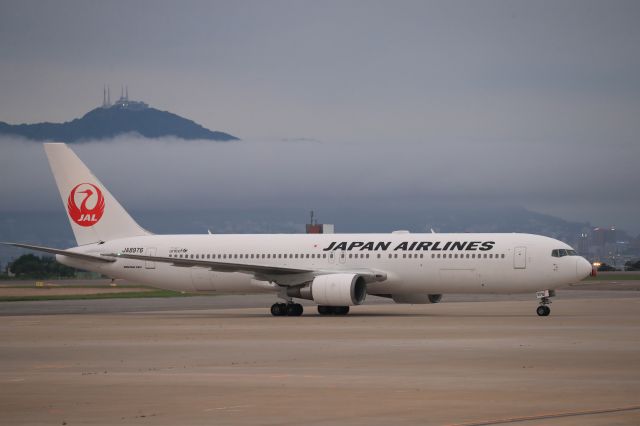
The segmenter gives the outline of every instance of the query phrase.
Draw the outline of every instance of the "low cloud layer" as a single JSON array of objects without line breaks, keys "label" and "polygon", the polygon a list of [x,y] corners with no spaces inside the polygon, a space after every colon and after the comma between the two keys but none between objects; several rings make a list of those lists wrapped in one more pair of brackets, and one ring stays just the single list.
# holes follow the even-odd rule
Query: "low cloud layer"
[{"label": "low cloud layer", "polygon": [[[636,145],[621,146],[626,155],[612,159],[609,154],[568,144],[552,145],[533,142],[527,143],[448,141],[437,143],[418,141],[390,141],[384,144],[326,142],[300,140],[278,141],[244,141],[232,143],[214,143],[207,141],[185,141],[172,139],[150,140],[132,136],[124,136],[112,140],[73,145],[73,149],[127,209],[140,211],[253,210],[286,211],[293,208],[338,209],[361,210],[364,219],[371,209],[381,209],[392,214],[397,205],[404,211],[430,205],[443,205],[472,210],[477,205],[517,205],[574,221],[590,221],[601,226],[613,224],[633,232],[640,232],[640,194],[638,189],[640,148]],[[40,143],[0,137],[0,211],[56,210],[63,208]]]}]

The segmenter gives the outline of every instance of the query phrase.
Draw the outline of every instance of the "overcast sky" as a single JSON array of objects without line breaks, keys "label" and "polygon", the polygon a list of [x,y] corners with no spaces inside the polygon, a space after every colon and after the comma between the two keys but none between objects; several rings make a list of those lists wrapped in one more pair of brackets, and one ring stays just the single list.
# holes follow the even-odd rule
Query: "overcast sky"
[{"label": "overcast sky", "polygon": [[[152,189],[156,183],[183,187],[179,200],[192,203],[206,182],[225,182],[221,185],[206,185],[209,196],[255,209],[262,203],[294,203],[305,188],[326,183],[329,189],[315,191],[335,203],[393,195],[396,200],[451,198],[516,204],[569,219],[617,225],[640,233],[640,1],[472,1],[468,2],[352,1],[67,2],[0,1],[0,6],[0,121],[15,123],[70,120],[101,104],[103,84],[110,84],[113,100],[126,83],[130,97],[176,113],[212,129],[229,132],[243,139],[237,146],[194,144],[182,154],[176,142],[163,141],[164,151],[149,148],[146,141],[137,141],[128,156],[124,140],[78,149],[118,191],[133,200],[135,187],[123,181],[145,175],[154,182],[141,187],[166,204],[166,192]],[[0,209],[42,207],[29,191],[51,186],[48,170],[28,173],[27,162],[43,165],[43,154],[6,139],[0,147]],[[114,159],[123,178],[104,176],[115,169],[94,159]],[[17,179],[30,183],[21,191],[12,190]],[[179,175],[191,179],[195,189],[189,192]],[[319,142],[280,142],[305,137]],[[164,166],[177,173],[171,179]],[[124,169],[136,166],[135,175]],[[267,190],[280,183],[280,191]]]}]

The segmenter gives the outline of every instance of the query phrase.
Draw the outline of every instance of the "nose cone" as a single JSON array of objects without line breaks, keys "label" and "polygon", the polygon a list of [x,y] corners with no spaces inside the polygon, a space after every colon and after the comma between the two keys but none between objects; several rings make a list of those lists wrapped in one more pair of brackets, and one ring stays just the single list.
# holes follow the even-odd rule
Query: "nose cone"
[{"label": "nose cone", "polygon": [[592,270],[592,266],[586,259],[582,257],[578,257],[576,260],[576,270],[577,278],[578,280],[582,280],[587,277],[591,275]]}]

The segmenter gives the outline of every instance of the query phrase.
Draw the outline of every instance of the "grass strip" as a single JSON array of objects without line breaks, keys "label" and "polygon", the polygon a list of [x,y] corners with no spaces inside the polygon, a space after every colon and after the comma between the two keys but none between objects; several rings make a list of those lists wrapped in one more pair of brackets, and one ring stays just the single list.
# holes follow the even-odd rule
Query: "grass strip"
[{"label": "grass strip", "polygon": [[640,274],[618,274],[612,273],[602,274],[602,273],[594,276],[587,277],[586,281],[629,281],[640,280]]},{"label": "grass strip", "polygon": [[6,296],[0,297],[0,302],[27,301],[67,300],[83,300],[106,299],[120,299],[143,298],[157,298],[180,297],[188,297],[190,294],[167,290],[152,290],[150,291],[131,292],[111,293],[103,293],[80,295],[41,295],[19,296]]}]

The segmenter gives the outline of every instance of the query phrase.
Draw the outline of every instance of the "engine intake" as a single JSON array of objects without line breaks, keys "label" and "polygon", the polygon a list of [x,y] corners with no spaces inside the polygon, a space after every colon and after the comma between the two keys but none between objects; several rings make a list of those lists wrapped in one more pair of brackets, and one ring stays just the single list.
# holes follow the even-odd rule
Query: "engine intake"
[{"label": "engine intake", "polygon": [[312,300],[319,305],[328,306],[346,306],[359,305],[364,302],[367,292],[365,278],[357,274],[328,274],[318,276],[309,284],[302,287],[290,288],[286,291],[289,296]]}]

